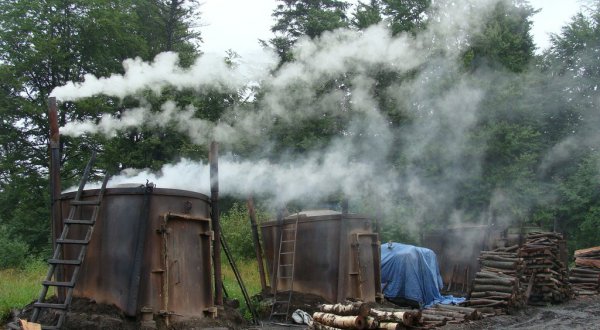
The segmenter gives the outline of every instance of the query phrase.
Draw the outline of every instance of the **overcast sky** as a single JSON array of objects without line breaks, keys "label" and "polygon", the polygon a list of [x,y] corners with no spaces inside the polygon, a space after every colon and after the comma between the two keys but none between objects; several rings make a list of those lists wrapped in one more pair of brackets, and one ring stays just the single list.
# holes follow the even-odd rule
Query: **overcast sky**
[{"label": "overcast sky", "polygon": [[[257,39],[269,39],[272,35],[269,28],[273,25],[272,11],[278,1],[272,0],[202,0],[202,25],[201,30],[204,43],[202,47],[202,51],[222,53],[231,48],[242,55],[260,48]],[[533,30],[534,40],[539,49],[545,49],[549,44],[549,33],[560,33],[560,29],[580,9],[582,0],[530,0],[530,4],[541,11],[533,17],[534,23]]]}]

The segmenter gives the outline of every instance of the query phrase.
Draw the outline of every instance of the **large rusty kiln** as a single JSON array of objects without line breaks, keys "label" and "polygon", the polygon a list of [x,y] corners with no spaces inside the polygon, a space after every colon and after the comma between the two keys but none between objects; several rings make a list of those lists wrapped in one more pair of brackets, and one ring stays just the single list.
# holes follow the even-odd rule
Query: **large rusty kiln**
[{"label": "large rusty kiln", "polygon": [[[199,317],[215,312],[213,293],[211,289],[211,242],[213,235],[210,225],[210,200],[203,194],[183,190],[156,188],[146,185],[134,187],[119,187],[106,189],[88,249],[85,262],[81,266],[79,279],[73,296],[88,298],[100,303],[113,304],[130,316],[136,316],[143,312],[180,317]],[[60,202],[62,215],[56,225],[61,229],[76,192],[62,194]],[[99,189],[83,191],[82,201],[97,199]],[[63,251],[65,259],[77,259],[76,250],[69,246],[64,246]],[[90,217],[88,208],[81,208],[75,219],[85,219]],[[78,234],[79,226],[71,226],[72,236],[84,235],[83,227]],[[69,270],[67,266],[59,277],[70,278]]]},{"label": "large rusty kiln", "polygon": [[[290,287],[287,277],[293,278],[293,291],[317,295],[331,302],[341,302],[348,298],[360,299],[364,301],[374,301],[381,297],[379,240],[372,220],[363,216],[327,210],[315,210],[292,214],[278,221],[271,221],[260,224],[268,270],[271,275],[273,287],[280,291],[284,291]],[[296,226],[296,246],[294,258],[294,274],[285,273],[287,269],[280,269],[284,273],[280,280],[273,280],[274,267],[278,267],[280,241],[290,240],[286,236],[286,230]],[[282,263],[288,263],[292,255],[282,255]]]}]

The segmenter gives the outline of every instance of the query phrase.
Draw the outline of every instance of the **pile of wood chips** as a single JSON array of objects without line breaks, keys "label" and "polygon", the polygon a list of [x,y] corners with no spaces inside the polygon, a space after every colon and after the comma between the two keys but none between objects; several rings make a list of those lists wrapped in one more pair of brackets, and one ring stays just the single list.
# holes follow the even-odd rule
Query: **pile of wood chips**
[{"label": "pile of wood chips", "polygon": [[592,295],[600,293],[600,246],[586,249],[576,250],[574,254],[576,267],[570,271],[569,281],[575,294],[582,295]]},{"label": "pile of wood chips", "polygon": [[522,287],[520,280],[524,267],[524,263],[523,259],[518,257],[517,252],[518,246],[517,245],[507,248],[503,248],[492,251],[482,251],[479,258],[480,270],[476,274],[468,301],[468,305],[477,309],[485,316],[489,316],[503,314],[509,309],[514,308],[521,308],[525,303],[525,292]]},{"label": "pile of wood chips", "polygon": [[445,305],[436,305],[431,308],[422,310],[410,309],[373,308],[371,304],[358,302],[344,304],[325,304],[318,307],[320,311],[313,314],[313,323],[311,328],[317,330],[356,329],[404,329],[413,327],[417,327],[423,329],[429,329],[449,323],[460,323],[472,320],[478,320],[482,315],[474,308]]},{"label": "pile of wood chips", "polygon": [[528,234],[525,242],[519,250],[518,255],[525,261],[524,275],[522,281],[526,286],[526,297],[528,297],[528,303],[532,305],[545,305],[548,303],[560,303],[570,298],[572,294],[568,280],[568,272],[566,264],[561,259],[561,255],[566,255],[566,245],[564,240],[562,234],[553,232],[534,232]]}]

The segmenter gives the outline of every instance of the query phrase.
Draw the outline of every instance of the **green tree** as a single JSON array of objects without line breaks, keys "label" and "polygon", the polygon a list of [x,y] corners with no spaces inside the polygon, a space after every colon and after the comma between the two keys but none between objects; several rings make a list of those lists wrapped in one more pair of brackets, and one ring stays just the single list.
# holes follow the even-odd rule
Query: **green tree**
[{"label": "green tree", "polygon": [[381,0],[383,13],[390,26],[391,30],[394,35],[403,32],[408,32],[415,33],[426,26],[427,20],[426,10],[431,6],[431,0]]},{"label": "green tree", "polygon": [[471,38],[471,45],[464,55],[465,65],[473,71],[482,66],[498,66],[514,72],[523,72],[528,66],[533,58],[535,47],[531,34],[532,16],[537,12],[531,8],[527,1],[522,0],[498,1],[494,9],[485,19],[485,23],[482,30]]},{"label": "green tree", "polygon": [[361,1],[360,0],[354,11],[352,17],[351,22],[354,27],[358,29],[364,29],[372,25],[380,23],[382,20],[382,10],[380,0],[371,0],[368,4]]},{"label": "green tree", "polygon": [[[49,225],[47,136],[49,129],[47,117],[47,97],[54,88],[70,81],[81,81],[85,73],[103,77],[123,70],[121,63],[124,59],[138,56],[146,60],[153,58],[159,51],[170,50],[182,51],[189,62],[196,56],[195,35],[191,30],[190,9],[181,1],[160,1],[122,0],[117,1],[85,0],[8,0],[0,2],[0,117],[2,118],[0,140],[1,167],[0,172],[0,224],[11,236],[28,244],[33,252],[42,251],[48,243]],[[110,150],[119,141],[108,141],[94,137],[73,138],[63,137],[61,141],[63,187],[68,187],[78,180],[91,149]],[[75,102],[61,103],[59,111],[59,126],[76,119],[98,118],[101,113],[117,113],[136,101],[97,97]],[[152,134],[137,136],[135,141],[146,141],[161,153],[160,148],[173,147],[155,143],[166,133],[160,132],[156,137]],[[113,168],[122,155],[109,154],[101,158],[100,165]],[[170,149],[165,158],[175,158]]]},{"label": "green tree", "polygon": [[272,15],[276,21],[271,30],[276,36],[268,42],[275,49],[284,63],[292,59],[291,48],[301,36],[306,36],[310,38],[316,38],[326,31],[330,31],[335,29],[349,26],[349,22],[345,11],[349,8],[348,2],[337,0],[280,0]]},{"label": "green tree", "polygon": [[572,239],[569,243],[571,248],[583,248],[600,244],[600,230],[598,226],[598,211],[600,207],[600,165],[597,147],[600,142],[600,137],[597,133],[597,128],[600,123],[600,117],[597,112],[598,106],[600,75],[599,65],[600,55],[600,1],[595,1],[587,11],[575,15],[569,23],[562,28],[561,33],[552,36],[550,49],[544,54],[544,71],[556,84],[555,92],[564,100],[561,107],[552,112],[552,120],[548,120],[547,129],[553,131],[551,138],[556,145],[555,152],[549,154],[545,173],[557,187],[558,195],[556,203],[546,209],[547,216],[557,220],[560,229],[566,232]]}]

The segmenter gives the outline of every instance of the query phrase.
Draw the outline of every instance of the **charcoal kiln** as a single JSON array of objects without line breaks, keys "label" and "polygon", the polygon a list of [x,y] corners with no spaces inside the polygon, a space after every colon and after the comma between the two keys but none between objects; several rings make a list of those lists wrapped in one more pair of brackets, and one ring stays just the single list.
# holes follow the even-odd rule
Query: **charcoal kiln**
[{"label": "charcoal kiln", "polygon": [[453,227],[430,231],[422,236],[422,245],[434,251],[438,258],[438,263],[440,267],[440,272],[446,289],[456,292],[466,293],[475,275],[479,268],[478,258],[481,251],[493,249],[496,241],[501,237],[501,232],[487,225],[467,225],[463,226]]},{"label": "charcoal kiln", "polygon": [[476,273],[479,269],[479,256],[482,251],[522,244],[525,235],[531,231],[539,231],[540,227],[517,227],[501,228],[491,225],[462,225],[429,231],[422,236],[422,245],[434,251],[437,256],[441,274],[445,285],[445,289],[453,292],[466,294],[470,287]]},{"label": "charcoal kiln", "polygon": [[[197,318],[215,313],[211,283],[211,243],[214,236],[211,227],[209,197],[199,193],[175,189],[155,188],[150,184],[132,187],[118,187],[106,189],[91,239],[88,246],[86,260],[81,266],[79,279],[73,293],[75,297],[87,298],[97,302],[116,306],[129,316],[138,316],[141,312],[159,314],[176,320],[193,317]],[[61,227],[69,211],[71,202],[75,197],[75,192],[63,193],[60,200],[61,216],[58,222]],[[98,196],[99,189],[83,191],[82,201],[92,201]],[[77,259],[76,250],[67,245],[62,248],[65,259]],[[90,217],[91,209],[81,208],[74,219],[85,219]],[[72,226],[69,236],[85,235],[83,229],[78,234],[79,226]],[[65,266],[64,272],[58,274],[63,278],[70,278],[69,267]]]},{"label": "charcoal kiln", "polygon": [[[348,298],[359,299],[365,301],[374,301],[381,297],[379,237],[374,229],[375,221],[363,216],[328,210],[314,210],[293,214],[279,220],[270,221],[261,224],[261,231],[267,263],[272,285],[279,291],[284,291],[291,286],[286,281],[293,281],[293,291],[302,293],[318,295],[330,302],[342,302]],[[295,249],[294,256],[286,255],[282,243],[291,239],[286,232],[295,226]],[[283,265],[294,259],[293,274],[289,274],[290,268],[281,267],[280,279],[274,280],[273,276],[280,260]]]}]

